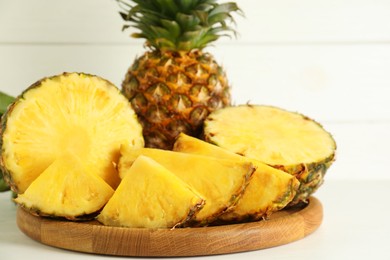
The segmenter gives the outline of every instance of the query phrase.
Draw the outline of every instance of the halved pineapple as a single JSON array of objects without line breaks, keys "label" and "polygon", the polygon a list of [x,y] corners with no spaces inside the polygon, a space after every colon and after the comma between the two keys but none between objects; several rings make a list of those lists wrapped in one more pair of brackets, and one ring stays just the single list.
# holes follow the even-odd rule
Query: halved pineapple
[{"label": "halved pineapple", "polygon": [[220,215],[234,206],[237,202],[243,193],[249,180],[255,169],[251,163],[238,160],[227,160],[219,159],[207,156],[190,154],[164,150],[149,148],[134,149],[125,145],[121,151],[122,156],[119,161],[119,172],[122,178],[125,177],[126,172],[124,169],[131,167],[131,166],[138,156],[142,155],[150,157],[172,172],[200,193],[206,201],[204,208],[196,215],[191,225],[206,225],[214,221]]},{"label": "halved pineapple", "polygon": [[336,144],[330,133],[326,132],[321,125],[305,116],[294,112],[290,112],[276,107],[256,105],[241,105],[218,110],[211,114],[205,121],[204,134],[205,140],[238,154],[261,161],[275,168],[280,169],[289,173],[296,177],[301,183],[298,192],[291,205],[304,201],[323,183],[323,179],[326,172],[335,159]]},{"label": "halved pineapple", "polygon": [[60,217],[72,220],[82,219],[91,217],[105,205],[115,191],[103,179],[98,176],[94,167],[88,167],[79,159],[76,156],[68,154],[58,158],[32,182],[23,194],[19,194],[15,201],[34,215]]},{"label": "halved pineapple", "polygon": [[204,200],[199,193],[193,189],[174,174],[160,164],[152,159],[145,156],[139,156],[134,162],[131,167],[122,167],[121,172],[125,176],[112,197],[99,215],[97,219],[105,225],[139,228],[172,228],[184,225],[193,218],[196,213],[204,206]]},{"label": "halved pineapple", "polygon": [[132,108],[128,101],[113,84],[99,77],[80,73],[64,73],[64,74],[43,79],[25,90],[9,108],[2,118],[1,151],[1,165],[7,181],[15,192],[23,193],[28,187],[50,164],[64,153],[71,153],[78,157],[88,166],[96,167],[96,173],[115,189],[120,180],[116,171],[115,166],[119,157],[119,149],[122,143],[135,147],[143,147],[142,129]]},{"label": "halved pineapple", "polygon": [[273,213],[285,207],[294,197],[299,186],[299,182],[296,178],[289,174],[271,167],[254,159],[241,156],[227,150],[188,135],[181,133],[178,137],[174,145],[173,150],[183,152],[211,156],[225,159],[247,161],[252,162],[256,169],[244,193],[233,209],[220,216],[218,220],[229,222],[237,222],[258,220],[269,216]]}]

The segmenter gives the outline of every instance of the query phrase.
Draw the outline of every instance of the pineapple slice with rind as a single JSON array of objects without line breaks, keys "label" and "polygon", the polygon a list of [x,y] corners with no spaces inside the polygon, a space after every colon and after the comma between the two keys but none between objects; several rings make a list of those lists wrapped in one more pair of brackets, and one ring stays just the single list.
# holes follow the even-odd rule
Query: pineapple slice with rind
[{"label": "pineapple slice with rind", "polygon": [[275,169],[259,161],[242,156],[236,154],[227,150],[188,135],[181,133],[178,137],[173,148],[175,151],[212,156],[217,158],[246,161],[252,162],[256,169],[243,195],[236,205],[231,211],[227,212],[219,217],[219,221],[230,222],[234,222],[253,221],[268,217],[273,213],[284,208],[294,197],[299,186],[299,181],[291,175],[280,170]]},{"label": "pineapple slice with rind", "polygon": [[115,166],[119,157],[119,147],[124,143],[137,147],[143,147],[142,128],[129,102],[113,84],[106,80],[96,76],[80,73],[65,73],[60,75],[42,79],[24,91],[8,109],[2,118],[1,145],[1,165],[4,172],[5,178],[15,192],[23,193],[34,179],[38,177],[51,163],[65,151],[75,154],[88,165],[93,165],[101,177],[115,189],[120,180],[116,171]]},{"label": "pineapple slice with rind", "polygon": [[290,205],[296,204],[301,201],[306,201],[309,196],[314,193],[323,182],[324,175],[335,159],[336,144],[331,134],[324,129],[319,123],[301,114],[270,106],[254,105],[241,105],[221,109],[210,114],[205,122],[204,131],[204,139],[209,142],[238,154],[263,162],[273,167],[290,173],[300,181],[300,187],[295,198]]},{"label": "pineapple slice with rind", "polygon": [[235,160],[227,160],[206,156],[149,148],[134,149],[130,147],[123,146],[121,150],[121,156],[118,167],[121,178],[125,177],[126,172],[124,169],[130,167],[138,156],[142,155],[150,157],[168,169],[200,193],[206,201],[206,203],[202,210],[198,213],[190,224],[195,226],[197,225],[201,226],[209,224],[218,218],[218,216],[233,208],[245,190],[247,184],[255,169],[252,163]]},{"label": "pineapple slice with rind", "polygon": [[194,217],[194,215],[204,206],[204,200],[200,194],[163,166],[152,159],[145,156],[139,156],[134,162],[131,167],[122,167],[121,170],[125,177],[123,179],[112,197],[97,218],[101,223],[111,226],[115,226],[137,228],[171,228],[183,226]]},{"label": "pineapple slice with rind", "polygon": [[57,159],[32,182],[23,194],[19,194],[15,201],[30,212],[35,215],[55,217],[62,217],[71,220],[86,219],[90,218],[96,213],[101,210],[113,194],[114,190],[103,179],[99,177],[94,167],[88,167],[79,159],[72,155],[68,154],[62,156]]}]

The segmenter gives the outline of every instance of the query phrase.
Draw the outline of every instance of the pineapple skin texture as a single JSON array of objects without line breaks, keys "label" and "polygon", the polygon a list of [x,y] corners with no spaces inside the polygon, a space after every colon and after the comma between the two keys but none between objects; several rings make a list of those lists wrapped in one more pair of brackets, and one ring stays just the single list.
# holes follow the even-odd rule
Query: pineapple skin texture
[{"label": "pineapple skin texture", "polygon": [[299,188],[297,193],[294,198],[290,203],[289,206],[295,205],[301,202],[307,202],[307,199],[315,192],[319,189],[324,182],[324,178],[328,168],[332,165],[335,160],[335,154],[332,155],[321,161],[313,163],[303,163],[295,165],[287,165],[289,166],[281,165],[270,165],[275,168],[286,172],[296,177],[300,182]]},{"label": "pineapple skin texture", "polygon": [[[18,193],[19,191],[17,184],[14,181],[12,177],[12,172],[8,170],[8,169],[5,165],[5,158],[2,156],[0,156],[0,166],[4,181],[5,181],[13,192]],[[11,114],[13,109],[18,99],[18,97],[8,108],[1,118],[1,123],[0,136],[3,136],[3,134],[6,128],[7,120],[8,115]],[[0,138],[0,147],[2,153],[3,142],[3,138]]]},{"label": "pineapple skin texture", "polygon": [[205,118],[213,111],[227,106],[231,104],[230,90],[224,70],[214,59],[211,54],[196,50],[188,52],[157,51],[145,52],[141,57],[137,58],[128,71],[122,85],[122,90],[124,94],[130,101],[143,127],[143,134],[145,141],[145,147],[171,150],[177,134],[183,132],[192,136],[200,136]]}]

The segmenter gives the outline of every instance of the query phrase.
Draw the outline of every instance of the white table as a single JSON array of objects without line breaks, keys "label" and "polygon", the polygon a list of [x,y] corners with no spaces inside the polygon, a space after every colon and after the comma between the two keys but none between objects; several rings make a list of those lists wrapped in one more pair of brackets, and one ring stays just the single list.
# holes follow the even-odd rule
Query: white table
[{"label": "white table", "polygon": [[[315,195],[322,203],[324,210],[324,218],[322,224],[314,233],[303,239],[289,244],[277,247],[249,252],[223,255],[202,257],[201,259],[285,259],[294,260],[317,259],[390,259],[390,204],[388,198],[390,198],[390,180],[349,181],[339,180],[326,180],[325,183]],[[35,241],[23,234],[16,225],[16,209],[14,203],[10,201],[10,192],[0,194],[0,258],[5,260],[12,259],[49,259],[53,260],[74,259],[80,260],[89,259],[120,259],[119,257],[107,256],[99,256],[54,248]]]}]

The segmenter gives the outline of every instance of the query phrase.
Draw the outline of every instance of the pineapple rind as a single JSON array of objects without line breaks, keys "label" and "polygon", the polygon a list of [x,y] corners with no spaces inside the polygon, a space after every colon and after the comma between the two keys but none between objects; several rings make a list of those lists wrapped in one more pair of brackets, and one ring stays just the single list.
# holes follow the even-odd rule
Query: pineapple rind
[{"label": "pineapple rind", "polygon": [[306,203],[309,196],[319,189],[323,183],[325,174],[328,169],[333,163],[335,159],[335,153],[333,155],[323,160],[316,163],[306,164],[301,164],[289,166],[277,165],[272,165],[272,167],[279,169],[288,173],[296,177],[300,181],[300,185],[298,191],[296,195],[289,205],[292,206],[302,201]]},{"label": "pineapple rind", "polygon": [[125,172],[125,176],[115,193],[104,208],[97,218],[101,222],[105,225],[138,228],[172,228],[185,226],[204,205],[205,201],[200,194],[163,166],[152,159],[141,155],[136,159],[131,167],[127,168],[122,167],[121,170]]},{"label": "pineapple rind", "polygon": [[[19,191],[18,185],[12,177],[12,171],[8,170],[8,169],[5,165],[5,159],[7,159],[3,156],[0,156],[0,165],[4,180],[10,187],[10,188],[13,192],[18,193]],[[18,97],[14,102],[10,104],[8,108],[5,112],[1,118],[1,123],[0,136],[3,136],[4,131],[6,127],[8,115],[12,114],[12,111],[19,101]],[[3,147],[3,138],[0,138],[0,145],[1,153],[2,155],[4,150]]]},{"label": "pineapple rind", "polygon": [[217,219],[215,223],[220,225],[223,224],[229,224],[249,222],[257,221],[269,218],[272,214],[276,212],[284,209],[290,206],[291,201],[294,197],[299,186],[299,182],[295,179],[291,179],[285,186],[285,192],[281,194],[277,197],[270,203],[266,205],[262,204],[261,210],[259,210],[259,206],[253,207],[249,210],[243,207],[237,208],[237,207],[232,210],[227,212],[223,214]]},{"label": "pineapple rind", "polygon": [[217,109],[231,105],[230,88],[223,68],[217,64],[211,54],[198,51],[176,53],[167,51],[163,52],[155,51],[146,53],[137,59],[129,69],[122,84],[122,90],[124,94],[130,101],[142,124],[146,147],[165,149],[171,150],[177,135],[182,132],[192,136],[198,136],[202,133],[203,122],[209,113]]},{"label": "pineapple rind", "polygon": [[193,137],[181,133],[178,137],[174,145],[175,151],[212,156],[218,158],[246,161],[252,162],[256,169],[250,180],[244,193],[233,209],[219,216],[218,222],[234,222],[253,221],[268,217],[273,213],[285,207],[294,197],[298,188],[299,184],[298,180],[294,177],[282,171],[278,170],[258,161],[244,157],[214,145]]},{"label": "pineapple rind", "polygon": [[[294,198],[288,206],[292,206],[302,201],[307,201],[308,197],[314,193],[323,183],[325,174],[335,160],[336,144],[331,134],[324,129],[322,125],[306,116],[295,112],[291,112],[277,107],[258,105],[240,105],[216,111],[209,115],[205,122],[204,133],[203,137],[206,141],[241,155],[261,161],[273,167],[284,171],[294,176],[299,180],[300,184],[298,191]],[[298,146],[302,149],[296,150],[296,153],[291,153],[285,157],[282,151],[275,150],[272,146],[277,145],[283,148],[293,147],[297,146],[296,141],[301,141],[298,139],[307,137],[307,133],[299,132],[295,132],[295,138],[285,139],[284,137],[289,135],[290,125],[290,118],[292,121],[297,120],[303,124],[310,124],[318,134],[317,139],[311,141],[310,145],[315,145],[318,149],[309,153],[305,151],[306,147]],[[272,136],[274,131],[278,128],[283,128],[284,134],[283,138],[285,142],[282,142],[275,137],[271,137],[267,146],[254,147],[252,150],[248,147],[262,142],[263,137],[257,127],[262,124],[263,120],[267,121],[271,115],[255,118],[250,116],[252,112],[256,113],[258,109],[272,111],[278,114],[281,114],[285,121],[275,123],[267,129],[266,135]],[[241,131],[234,134],[230,133],[228,134],[223,131],[232,127],[241,128],[243,124],[250,128]],[[216,130],[216,123],[219,119],[218,126],[221,129]],[[298,154],[298,159],[290,158]],[[231,125],[226,127],[225,122]],[[228,119],[222,119],[222,117],[228,117]],[[253,125],[248,125],[250,121]],[[253,140],[259,138],[261,140]]]},{"label": "pineapple rind", "polygon": [[[255,169],[252,163],[235,160],[225,160],[207,156],[190,154],[151,148],[134,149],[124,146],[120,149],[122,155],[119,161],[118,169],[120,174],[125,172],[120,169],[130,167],[140,154],[149,157],[161,164],[199,192],[206,201],[205,205],[201,211],[199,211],[189,225],[194,226],[204,226],[209,224],[216,220],[219,216],[234,207],[244,193],[247,185]],[[126,177],[121,174],[121,178]]]}]

